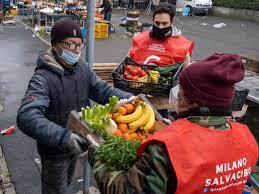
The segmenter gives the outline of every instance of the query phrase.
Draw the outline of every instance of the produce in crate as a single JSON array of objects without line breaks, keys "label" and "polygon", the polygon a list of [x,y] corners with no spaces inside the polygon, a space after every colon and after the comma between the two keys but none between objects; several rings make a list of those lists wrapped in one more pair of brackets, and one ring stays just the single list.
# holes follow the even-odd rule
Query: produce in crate
[{"label": "produce in crate", "polygon": [[[150,64],[146,65],[142,64],[139,64],[127,56],[118,67],[112,72],[113,80],[114,87],[115,87],[134,94],[138,94],[142,93],[147,94],[154,96],[168,96],[170,92],[171,88],[178,84],[179,75],[183,67],[182,63],[174,64],[166,66],[160,67],[154,64]],[[146,72],[147,76],[139,76],[139,78],[133,77],[137,73],[131,69],[139,67]],[[133,72],[134,75],[130,73]]]},{"label": "produce in crate", "polygon": [[94,105],[92,109],[90,107],[82,108],[82,116],[83,120],[87,123],[94,132],[102,137],[105,141],[97,152],[97,154],[102,161],[106,162],[109,168],[113,170],[125,170],[132,166],[132,165],[137,158],[137,150],[141,143],[141,141],[145,139],[154,128],[155,121],[155,117],[154,112],[150,105],[140,99],[135,100],[129,103],[122,105],[115,110],[114,111],[115,106],[118,102],[118,97],[111,97],[108,104],[104,105]]},{"label": "produce in crate", "polygon": [[126,65],[125,67],[124,65],[124,71],[122,75],[122,77],[123,77],[128,80],[131,80],[139,82],[148,83],[156,83],[156,85],[159,81],[160,75],[158,71],[148,70],[146,71],[139,66],[130,65]]}]

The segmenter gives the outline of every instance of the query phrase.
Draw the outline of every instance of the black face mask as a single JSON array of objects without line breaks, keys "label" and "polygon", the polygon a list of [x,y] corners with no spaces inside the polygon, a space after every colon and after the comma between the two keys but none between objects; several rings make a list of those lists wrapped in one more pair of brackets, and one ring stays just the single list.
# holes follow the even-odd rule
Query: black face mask
[{"label": "black face mask", "polygon": [[170,26],[165,28],[161,28],[163,29],[156,27],[158,26],[153,25],[152,28],[152,30],[150,32],[150,37],[153,38],[157,39],[158,40],[164,40],[172,35],[172,27]]}]

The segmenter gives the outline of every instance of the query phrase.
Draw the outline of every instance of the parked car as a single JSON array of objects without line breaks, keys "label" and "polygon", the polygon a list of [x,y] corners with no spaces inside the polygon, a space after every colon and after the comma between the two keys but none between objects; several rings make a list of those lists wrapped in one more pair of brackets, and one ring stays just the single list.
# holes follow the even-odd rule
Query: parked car
[{"label": "parked car", "polygon": [[211,9],[213,4],[212,1],[213,0],[177,0],[177,5],[176,3],[177,8],[182,8],[186,7],[190,9],[190,15],[198,13],[205,13],[207,14],[209,10],[210,9]]}]

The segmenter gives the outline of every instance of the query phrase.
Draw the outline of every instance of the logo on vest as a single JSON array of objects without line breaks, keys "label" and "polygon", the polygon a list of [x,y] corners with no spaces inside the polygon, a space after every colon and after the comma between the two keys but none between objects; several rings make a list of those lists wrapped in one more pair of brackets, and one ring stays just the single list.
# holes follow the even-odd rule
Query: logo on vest
[{"label": "logo on vest", "polygon": [[164,45],[160,44],[157,44],[153,43],[153,44],[148,46],[148,50],[154,51],[161,52],[165,53],[165,49]]},{"label": "logo on vest", "polygon": [[229,162],[228,163],[218,164],[215,167],[215,177],[205,179],[205,188],[202,192],[209,192],[207,191],[213,192],[222,191],[227,189],[231,187],[235,187],[242,184],[245,184],[248,177],[251,173],[251,169],[252,170],[250,166],[248,166],[248,162],[246,157],[241,158],[241,159]]}]

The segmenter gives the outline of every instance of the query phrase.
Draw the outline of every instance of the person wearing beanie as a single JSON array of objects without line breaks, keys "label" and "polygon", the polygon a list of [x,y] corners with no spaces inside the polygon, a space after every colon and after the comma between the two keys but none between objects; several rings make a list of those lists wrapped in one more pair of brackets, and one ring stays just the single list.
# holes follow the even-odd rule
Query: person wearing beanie
[{"label": "person wearing beanie", "polygon": [[101,104],[106,104],[111,96],[117,96],[121,99],[130,98],[132,94],[124,92],[118,89],[112,87],[98,77],[89,65],[80,58],[81,52],[84,47],[83,38],[80,28],[72,19],[68,18],[57,20],[52,28],[51,35],[51,48],[38,57],[34,74],[30,80],[20,107],[17,114],[17,124],[21,131],[36,140],[39,155],[40,155],[42,167],[41,173],[42,191],[43,194],[62,194],[71,193],[69,186],[73,178],[77,156],[84,151],[83,147],[86,143],[85,139],[74,133],[67,127],[67,123],[69,114],[71,110],[81,111],[82,107],[90,106],[90,99]]},{"label": "person wearing beanie", "polygon": [[137,161],[126,171],[111,171],[106,164],[98,159],[98,155],[94,154],[99,149],[91,144],[88,149],[88,157],[90,164],[93,168],[95,178],[100,191],[107,194],[124,193],[194,194],[207,193],[232,194],[241,194],[245,184],[258,159],[258,146],[253,136],[247,126],[233,121],[227,118],[231,113],[231,106],[234,96],[235,91],[234,84],[244,79],[244,68],[240,57],[232,54],[214,54],[206,59],[192,64],[183,70],[180,76],[180,89],[176,99],[178,101],[176,109],[178,116],[175,121],[165,128],[155,132],[146,139],[140,146],[137,153],[138,157]]}]

